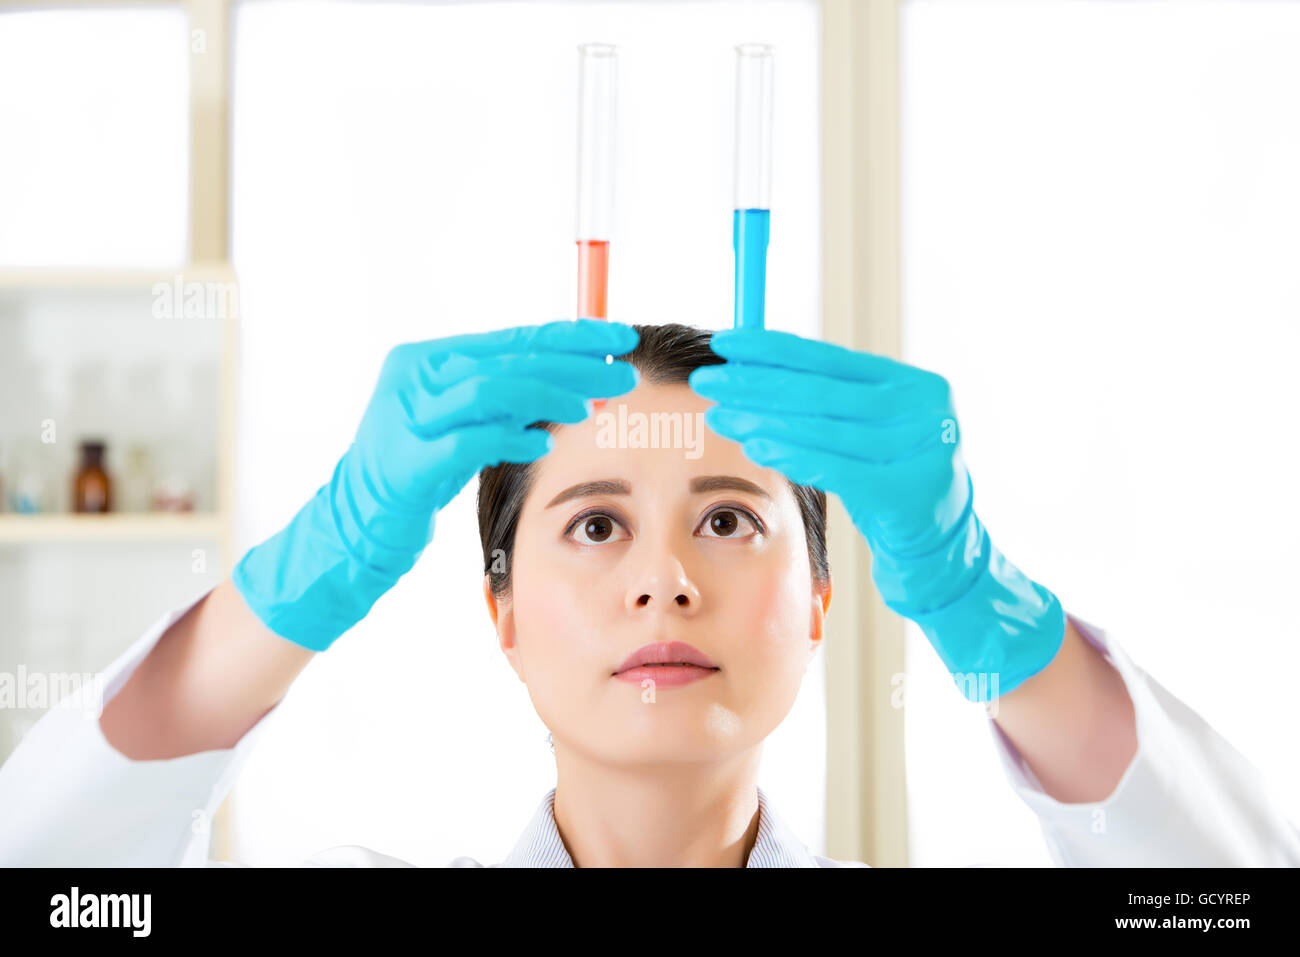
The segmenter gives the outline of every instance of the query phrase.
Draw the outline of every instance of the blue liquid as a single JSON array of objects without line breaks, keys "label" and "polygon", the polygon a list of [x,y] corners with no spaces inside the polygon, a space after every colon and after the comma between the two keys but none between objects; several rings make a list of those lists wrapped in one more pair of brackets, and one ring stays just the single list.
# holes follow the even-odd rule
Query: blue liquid
[{"label": "blue liquid", "polygon": [[766,262],[770,231],[770,211],[766,209],[736,209],[733,218],[733,246],[735,253],[735,304],[734,327],[762,329],[764,325]]}]

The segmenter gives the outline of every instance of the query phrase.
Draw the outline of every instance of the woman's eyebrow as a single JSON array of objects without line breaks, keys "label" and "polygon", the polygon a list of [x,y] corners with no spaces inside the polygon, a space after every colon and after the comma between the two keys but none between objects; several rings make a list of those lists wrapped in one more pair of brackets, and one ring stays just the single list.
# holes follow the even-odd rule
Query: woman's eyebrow
[{"label": "woman's eyebrow", "polygon": [[562,491],[544,507],[549,508],[571,499],[595,495],[626,495],[631,494],[631,488],[627,482],[620,480],[601,480],[577,484]]},{"label": "woman's eyebrow", "polygon": [[[562,491],[544,507],[549,508],[573,499],[596,495],[631,495],[631,485],[623,480],[598,480],[576,484]],[[695,477],[690,483],[691,493],[701,493],[722,490],[733,490],[746,492],[770,500],[771,496],[759,486],[754,483],[739,477],[724,475]]]},{"label": "woman's eyebrow", "polygon": [[689,487],[693,493],[700,493],[721,490],[731,490],[747,492],[763,498],[770,500],[771,496],[759,486],[754,483],[739,477],[723,475],[697,477],[692,479]]}]

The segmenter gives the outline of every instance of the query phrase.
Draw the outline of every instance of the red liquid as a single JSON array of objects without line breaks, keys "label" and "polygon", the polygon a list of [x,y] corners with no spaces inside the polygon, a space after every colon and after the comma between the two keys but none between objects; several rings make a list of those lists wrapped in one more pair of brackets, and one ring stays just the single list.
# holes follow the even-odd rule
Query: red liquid
[{"label": "red liquid", "polygon": [[[587,240],[578,240],[578,295],[577,318],[607,319],[607,298],[609,251],[609,241]],[[593,410],[600,410],[605,404],[605,399],[593,399]]]},{"label": "red liquid", "polygon": [[578,240],[578,297],[577,318],[607,319],[607,301],[609,241]]}]

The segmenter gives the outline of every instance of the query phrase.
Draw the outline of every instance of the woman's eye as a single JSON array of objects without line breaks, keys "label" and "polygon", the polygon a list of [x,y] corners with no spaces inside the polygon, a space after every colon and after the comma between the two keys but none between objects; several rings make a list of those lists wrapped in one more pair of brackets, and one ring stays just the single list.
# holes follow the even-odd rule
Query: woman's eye
[{"label": "woman's eye", "polygon": [[600,514],[596,514],[583,517],[577,520],[571,528],[569,533],[579,544],[596,545],[621,540],[620,533],[622,528],[617,521],[606,515]]},{"label": "woman's eye", "polygon": [[760,530],[756,521],[746,511],[724,507],[709,514],[702,525],[702,529],[707,529],[706,537],[733,538],[744,538]]}]

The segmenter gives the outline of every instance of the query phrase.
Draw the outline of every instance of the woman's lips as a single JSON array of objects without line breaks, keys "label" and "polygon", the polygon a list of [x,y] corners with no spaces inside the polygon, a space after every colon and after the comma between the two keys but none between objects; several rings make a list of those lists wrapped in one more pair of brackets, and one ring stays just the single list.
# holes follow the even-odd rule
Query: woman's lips
[{"label": "woman's lips", "polygon": [[708,657],[688,643],[675,641],[647,644],[638,649],[624,660],[613,676],[619,679],[641,685],[648,679],[657,687],[670,687],[686,684],[706,677],[720,670]]},{"label": "woman's lips", "polygon": [[680,664],[682,665],[646,665],[629,668],[614,675],[617,679],[641,685],[646,681],[650,681],[655,688],[673,687],[687,684],[707,677],[718,672],[719,668],[706,668],[694,665]]}]

